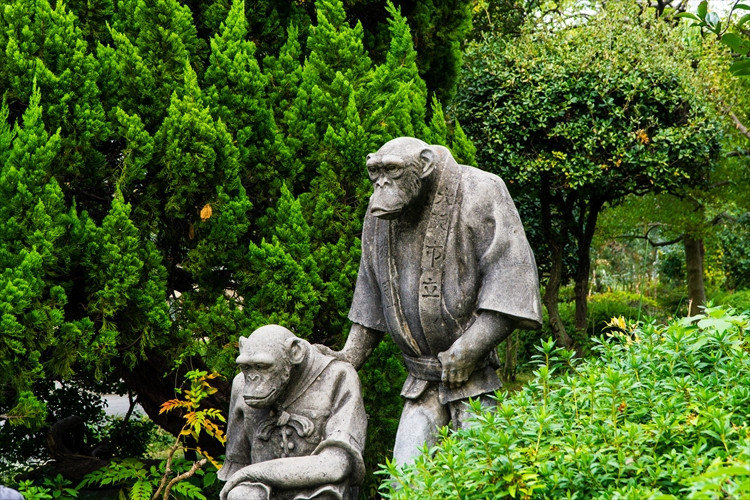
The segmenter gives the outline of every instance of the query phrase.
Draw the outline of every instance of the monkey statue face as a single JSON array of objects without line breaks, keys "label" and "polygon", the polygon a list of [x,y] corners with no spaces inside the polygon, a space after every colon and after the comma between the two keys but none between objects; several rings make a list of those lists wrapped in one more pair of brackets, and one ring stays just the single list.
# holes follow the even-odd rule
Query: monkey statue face
[{"label": "monkey statue face", "polygon": [[267,325],[253,332],[249,338],[240,337],[240,354],[236,360],[243,373],[245,380],[243,396],[245,403],[249,406],[256,408],[267,408],[275,404],[285,394],[290,381],[292,368],[303,361],[305,357],[303,341],[295,336],[287,329],[277,325]]},{"label": "monkey statue face", "polygon": [[373,216],[384,219],[395,219],[408,207],[418,199],[422,193],[424,181],[434,170],[434,152],[427,144],[420,140],[412,138],[399,138],[390,141],[384,145],[375,153],[368,155],[366,164],[369,177],[373,184],[373,193],[370,200],[370,211]]}]

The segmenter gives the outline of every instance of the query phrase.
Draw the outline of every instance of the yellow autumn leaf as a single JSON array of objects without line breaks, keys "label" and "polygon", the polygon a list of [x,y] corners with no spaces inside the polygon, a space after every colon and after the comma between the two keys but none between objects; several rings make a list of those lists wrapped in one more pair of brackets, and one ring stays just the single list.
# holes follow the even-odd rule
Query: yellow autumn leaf
[{"label": "yellow autumn leaf", "polygon": [[201,220],[204,222],[209,219],[212,215],[212,209],[211,205],[207,203],[204,206],[201,210],[200,213]]}]

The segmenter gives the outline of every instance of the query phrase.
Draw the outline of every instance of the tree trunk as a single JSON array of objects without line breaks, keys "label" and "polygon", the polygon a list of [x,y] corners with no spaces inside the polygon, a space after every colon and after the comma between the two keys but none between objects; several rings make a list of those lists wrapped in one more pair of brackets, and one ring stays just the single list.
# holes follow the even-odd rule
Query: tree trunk
[{"label": "tree trunk", "polygon": [[550,274],[545,287],[545,292],[542,299],[548,313],[550,326],[552,330],[558,345],[567,349],[573,347],[573,342],[567,333],[564,326],[558,309],[559,291],[562,276],[563,258],[563,248],[562,244],[556,243],[550,243],[551,253],[551,261]]},{"label": "tree trunk", "polygon": [[[542,301],[547,310],[549,323],[558,345],[567,349],[573,347],[573,342],[566,332],[558,310],[559,290],[562,280],[565,239],[568,232],[564,230],[553,233],[552,211],[550,205],[551,191],[548,175],[542,174],[539,197],[540,199],[542,232],[549,245],[550,271]],[[567,224],[567,220],[557,221],[556,227]],[[568,209],[563,217],[569,215]]]},{"label": "tree trunk", "polygon": [[575,326],[576,330],[582,331],[586,329],[587,325],[587,306],[589,282],[590,264],[590,246],[583,250],[579,250],[579,257],[576,271],[574,288],[575,302]]},{"label": "tree trunk", "polygon": [[[124,366],[120,367],[121,376],[127,387],[138,395],[138,402],[152,421],[168,432],[175,436],[179,434],[185,422],[183,414],[176,410],[167,413],[159,414],[160,406],[166,401],[181,397],[175,391],[176,387],[188,384],[183,376],[188,370],[186,364],[192,369],[205,369],[201,360],[196,358],[187,360],[179,369],[175,371],[171,362],[159,352],[152,351],[148,353],[148,359],[139,361],[131,370]],[[213,379],[212,384],[219,391],[203,400],[205,408],[219,408],[226,417],[229,404],[230,383],[221,379]],[[224,446],[215,439],[203,433],[198,445],[205,451],[215,458],[225,453]]]},{"label": "tree trunk", "polygon": [[518,340],[517,331],[514,331],[509,335],[505,341],[505,354],[504,361],[502,366],[501,375],[503,382],[514,382],[516,379],[516,372],[517,356]]},{"label": "tree trunk", "polygon": [[602,206],[602,202],[597,199],[593,199],[589,201],[588,212],[585,223],[581,229],[579,236],[578,247],[578,259],[576,269],[574,290],[575,298],[575,328],[580,331],[585,330],[587,325],[587,305],[589,286],[589,278],[591,266],[591,262],[590,251],[598,216]]},{"label": "tree trunk", "polygon": [[694,316],[700,312],[699,307],[705,305],[706,300],[704,284],[704,270],[703,266],[704,252],[703,240],[700,238],[694,238],[686,233],[683,241],[684,245],[687,275],[688,294],[689,304],[689,315]]}]

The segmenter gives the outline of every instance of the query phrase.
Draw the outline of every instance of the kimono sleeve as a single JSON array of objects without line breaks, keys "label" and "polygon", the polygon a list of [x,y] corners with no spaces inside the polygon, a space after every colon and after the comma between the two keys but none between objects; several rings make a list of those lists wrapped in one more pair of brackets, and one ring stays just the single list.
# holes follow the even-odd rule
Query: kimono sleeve
[{"label": "kimono sleeve", "polygon": [[334,384],[334,394],[331,414],[326,422],[324,438],[312,454],[318,454],[324,449],[332,446],[340,448],[347,452],[352,459],[352,470],[350,484],[357,485],[362,483],[365,471],[363,454],[366,437],[367,417],[362,399],[360,381],[353,367],[346,363],[334,361],[330,368],[338,371]]},{"label": "kimono sleeve", "polygon": [[379,285],[379,278],[376,268],[377,241],[376,236],[377,223],[368,213],[365,218],[362,237],[360,266],[352,302],[348,316],[351,321],[371,329],[386,332],[386,322],[382,303],[381,289]]},{"label": "kimono sleeve", "polygon": [[474,234],[478,236],[477,253],[480,284],[477,300],[477,309],[492,310],[513,318],[518,328],[535,329],[541,327],[542,317],[541,302],[536,263],[516,208],[503,181],[499,177],[484,173],[486,178],[475,186],[469,208],[474,214],[482,214],[473,218]]}]

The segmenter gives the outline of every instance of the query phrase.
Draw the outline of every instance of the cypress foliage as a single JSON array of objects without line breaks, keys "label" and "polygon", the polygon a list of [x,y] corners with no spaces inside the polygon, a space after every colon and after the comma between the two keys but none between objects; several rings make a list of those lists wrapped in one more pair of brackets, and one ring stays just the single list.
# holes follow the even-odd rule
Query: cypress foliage
[{"label": "cypress foliage", "polygon": [[425,122],[427,89],[425,83],[419,76],[416,62],[417,56],[412,43],[410,30],[406,20],[390,2],[387,8],[391,16],[389,23],[391,39],[385,62],[376,68],[368,91],[372,102],[367,128],[379,134],[373,139],[376,144],[385,142],[386,137],[407,136],[423,137],[426,132]]},{"label": "cypress foliage", "polygon": [[52,130],[60,129],[60,153],[55,159],[51,167],[60,180],[74,181],[78,192],[95,192],[101,188],[95,184],[102,181],[105,160],[103,142],[109,133],[100,99],[97,81],[99,74],[99,62],[89,51],[75,15],[60,1],[53,10],[47,0],[34,1],[14,0],[5,6],[6,38],[0,38],[3,48],[0,58],[0,82],[13,112],[11,119],[19,118],[18,112],[29,102],[35,81],[41,93],[41,101],[46,121]]},{"label": "cypress foliage", "polygon": [[259,244],[250,243],[247,266],[241,276],[245,290],[254,292],[245,301],[252,327],[256,328],[269,323],[283,324],[302,336],[309,336],[313,330],[316,317],[325,292],[311,248],[310,228],[303,216],[299,201],[294,198],[286,187],[282,187],[281,196],[269,218],[272,222],[270,242],[263,238]]},{"label": "cypress foliage", "polygon": [[60,133],[48,134],[42,121],[41,92],[34,83],[30,103],[22,118],[22,125],[17,125],[11,130],[7,123],[8,109],[4,103],[0,117],[5,118],[0,129],[2,169],[0,173],[0,194],[4,202],[0,205],[0,265],[2,272],[0,279],[0,306],[2,334],[0,341],[0,383],[23,390],[31,389],[34,381],[46,375],[69,375],[72,370],[72,356],[58,356],[58,363],[45,366],[44,351],[55,346],[66,347],[67,342],[75,343],[71,347],[86,344],[87,328],[78,329],[74,324],[66,324],[64,307],[69,299],[59,279],[64,275],[68,257],[64,244],[68,225],[76,223],[65,205],[62,189],[52,174],[52,165],[61,147]]},{"label": "cypress foliage", "polygon": [[103,66],[103,86],[106,90],[108,109],[118,106],[127,112],[139,114],[150,132],[154,131],[165,115],[172,93],[182,85],[186,65],[194,64],[196,70],[202,70],[203,64],[198,56],[205,48],[205,41],[199,40],[190,9],[175,0],[119,0],[113,16],[110,32],[114,45],[99,45],[99,58]]},{"label": "cypress foliage", "polygon": [[252,206],[240,181],[239,170],[239,153],[230,134],[222,121],[213,119],[204,101],[195,73],[190,66],[186,66],[182,91],[173,94],[167,116],[154,138],[155,145],[156,173],[154,180],[148,187],[150,208],[157,214],[155,230],[170,240],[162,242],[170,246],[171,257],[180,263],[200,286],[200,293],[219,293],[227,287],[228,272],[216,272],[218,268],[231,272],[243,253],[239,243],[248,228],[247,213]]},{"label": "cypress foliage", "polygon": [[255,44],[247,39],[247,25],[244,0],[235,0],[229,13],[219,32],[211,41],[210,63],[205,74],[206,99],[214,117],[221,119],[235,139],[239,152],[239,162],[242,167],[247,166],[253,182],[269,182],[275,174],[271,169],[264,154],[269,150],[275,137],[275,125],[271,111],[266,100],[267,77],[263,74],[254,55],[256,51]]},{"label": "cypress foliage", "polygon": [[125,364],[133,368],[138,357],[144,357],[147,348],[168,344],[167,333],[169,329],[168,305],[164,299],[166,289],[165,272],[153,243],[143,238],[130,218],[131,207],[123,201],[121,193],[117,192],[109,212],[99,228],[89,218],[86,222],[84,240],[86,244],[81,261],[85,270],[87,294],[89,298],[87,309],[90,316],[96,320],[96,331],[89,348],[83,355],[83,359],[93,368],[100,378],[112,358],[122,356]]},{"label": "cypress foliage", "polygon": [[[306,19],[308,3],[277,9],[266,2],[267,20],[245,11],[244,2],[181,3],[176,0],[129,0],[59,3],[52,9],[47,1],[12,0],[5,6],[0,33],[0,91],[5,97],[0,118],[0,237],[2,336],[0,340],[0,414],[14,407],[39,421],[45,414],[31,395],[42,393],[41,378],[105,380],[123,379],[152,419],[174,433],[183,426],[179,417],[157,414],[160,403],[171,398],[184,366],[221,370],[231,381],[238,336],[266,322],[283,323],[308,340],[341,347],[349,327],[347,315],[360,258],[360,231],[370,187],[364,167],[364,156],[395,136],[437,137],[464,152],[471,152],[459,127],[447,127],[437,104],[430,123],[426,122],[428,89],[421,77],[407,19],[392,4],[380,14],[390,16],[388,49],[374,58],[367,53],[367,30],[351,20],[341,0],[318,0],[314,23]],[[371,363],[370,426],[378,440],[368,448],[368,465],[388,457],[399,397],[393,386],[401,379],[375,381],[394,372],[393,348],[384,347]],[[227,404],[228,382],[208,402],[220,408]],[[208,443],[200,445],[217,457],[224,452]]]}]

